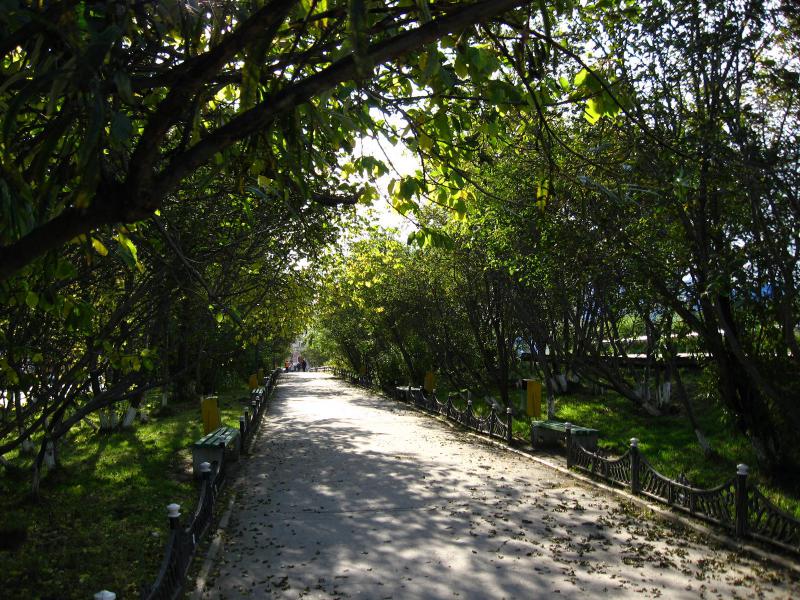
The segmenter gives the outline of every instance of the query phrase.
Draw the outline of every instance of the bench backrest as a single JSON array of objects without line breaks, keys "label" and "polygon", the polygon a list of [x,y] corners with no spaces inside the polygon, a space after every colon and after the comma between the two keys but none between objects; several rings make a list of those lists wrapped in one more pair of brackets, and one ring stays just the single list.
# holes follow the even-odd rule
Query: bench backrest
[{"label": "bench backrest", "polygon": [[209,433],[195,443],[194,446],[214,446],[222,444],[226,445],[237,437],[239,434],[238,430],[225,426],[223,426]]}]

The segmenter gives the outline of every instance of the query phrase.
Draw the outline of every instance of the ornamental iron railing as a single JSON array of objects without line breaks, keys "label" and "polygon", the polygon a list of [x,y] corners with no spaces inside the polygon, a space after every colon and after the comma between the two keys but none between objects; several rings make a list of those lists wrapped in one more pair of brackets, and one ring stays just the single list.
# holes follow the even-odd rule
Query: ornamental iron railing
[{"label": "ornamental iron railing", "polygon": [[[465,427],[511,444],[513,440],[513,429],[512,424],[513,414],[510,408],[504,409],[491,404],[488,414],[480,415],[475,412],[472,399],[459,393],[451,393],[445,402],[441,402],[434,391],[427,391],[422,388],[407,386],[398,386],[394,383],[382,382],[370,374],[357,374],[348,370],[335,367],[330,369],[334,376],[363,387],[380,389],[395,399],[411,403],[427,412],[443,416],[460,424]],[[458,404],[466,404],[465,408],[459,408]],[[461,400],[457,404],[454,400]]]},{"label": "ornamental iron railing", "polygon": [[[197,547],[211,525],[218,495],[226,479],[227,469],[223,454],[222,462],[202,463],[200,467],[201,473],[200,493],[197,506],[190,522],[182,527],[180,523],[180,506],[176,504],[168,505],[168,514],[170,531],[159,571],[154,584],[142,586],[141,599],[146,600],[175,600],[182,595],[188,570]],[[281,369],[277,369],[264,379],[264,386],[251,390],[250,405],[239,420],[241,452],[245,452],[252,439],[279,376]]]},{"label": "ornamental iron railing", "polygon": [[[738,465],[736,475],[718,486],[708,489],[693,486],[682,473],[677,479],[671,479],[655,469],[640,452],[637,438],[630,439],[630,448],[620,457],[611,457],[584,448],[573,434],[571,425],[566,423],[566,443],[567,467],[581,470],[612,484],[629,489],[633,494],[643,496],[730,530],[738,538],[752,538],[800,555],[800,521],[779,508],[763,494],[753,482],[748,480],[748,467],[743,464]],[[394,399],[410,403],[426,412],[441,415],[465,427],[511,444],[513,440],[512,431],[513,415],[509,407],[504,415],[492,406],[487,416],[475,414],[469,394],[450,394],[445,402],[441,402],[434,393],[417,387],[382,384],[369,375],[359,375],[347,370],[332,367],[331,371],[335,376],[361,386],[381,389]],[[458,408],[454,399],[466,404],[465,409]]]},{"label": "ornamental iron railing", "polygon": [[737,465],[736,475],[723,483],[708,489],[696,487],[682,474],[676,479],[672,479],[657,471],[640,452],[637,438],[631,439],[629,448],[622,456],[615,458],[605,457],[584,448],[572,433],[571,426],[566,424],[566,443],[567,465],[591,474],[613,484],[628,488],[631,492],[666,504],[673,508],[730,530],[738,537],[756,539],[796,553],[800,553],[800,521],[773,504],[748,477],[748,467],[743,464]]}]

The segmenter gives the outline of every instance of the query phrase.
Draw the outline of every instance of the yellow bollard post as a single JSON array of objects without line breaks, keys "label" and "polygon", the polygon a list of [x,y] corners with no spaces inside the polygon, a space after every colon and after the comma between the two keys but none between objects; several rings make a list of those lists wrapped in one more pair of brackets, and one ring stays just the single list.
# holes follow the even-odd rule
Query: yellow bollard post
[{"label": "yellow bollard post", "polygon": [[424,384],[424,390],[429,393],[433,392],[436,383],[436,379],[434,374],[431,370],[425,373]]},{"label": "yellow bollard post", "polygon": [[249,377],[248,386],[249,384],[249,389],[252,390],[258,387],[258,378],[257,374],[251,374]]},{"label": "yellow bollard post", "polygon": [[541,419],[542,384],[539,381],[531,379],[526,379],[527,401],[527,415],[536,419]]},{"label": "yellow bollard post", "polygon": [[218,397],[214,396],[209,396],[201,400],[201,410],[204,429],[204,433],[207,434],[220,427],[221,422],[218,401]]}]

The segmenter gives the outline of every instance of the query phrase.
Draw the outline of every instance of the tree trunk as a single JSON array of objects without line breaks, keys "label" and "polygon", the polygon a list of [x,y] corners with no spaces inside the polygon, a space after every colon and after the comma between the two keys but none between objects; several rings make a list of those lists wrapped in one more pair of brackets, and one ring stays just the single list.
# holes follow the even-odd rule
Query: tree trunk
[{"label": "tree trunk", "polygon": [[132,426],[144,396],[144,393],[138,393],[131,398],[129,408],[128,408],[122,421],[121,427],[126,430]]},{"label": "tree trunk", "polygon": [[693,431],[702,450],[705,457],[710,457],[715,454],[711,444],[702,431],[696,419],[696,416],[690,399],[679,372],[672,362],[671,367],[676,384],[679,398],[683,405]]}]

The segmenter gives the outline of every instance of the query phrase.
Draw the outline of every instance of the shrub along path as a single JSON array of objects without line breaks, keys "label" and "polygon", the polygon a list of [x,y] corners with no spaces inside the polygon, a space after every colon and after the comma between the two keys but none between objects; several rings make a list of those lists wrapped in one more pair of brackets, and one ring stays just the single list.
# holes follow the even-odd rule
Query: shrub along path
[{"label": "shrub along path", "polygon": [[284,376],[240,479],[237,501],[223,547],[202,598],[278,597],[403,598],[534,598],[556,593],[563,598],[610,593],[617,597],[711,598],[800,597],[800,584],[787,573],[709,545],[697,535],[650,520],[617,499],[524,458],[482,443],[394,402],[384,400],[322,374],[301,373]]}]

